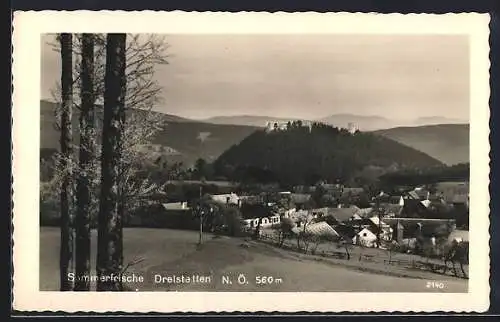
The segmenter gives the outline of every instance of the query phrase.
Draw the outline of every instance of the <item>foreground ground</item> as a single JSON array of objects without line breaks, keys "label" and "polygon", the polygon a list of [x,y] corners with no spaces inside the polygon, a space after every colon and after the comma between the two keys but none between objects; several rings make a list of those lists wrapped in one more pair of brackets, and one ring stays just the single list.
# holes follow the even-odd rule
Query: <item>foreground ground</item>
[{"label": "foreground ground", "polygon": [[[205,243],[201,249],[196,248],[197,232],[163,229],[130,228],[124,230],[124,253],[125,263],[140,255],[145,260],[129,269],[126,275],[137,280],[142,277],[142,282],[131,283],[127,285],[131,290],[146,291],[292,291],[414,292],[467,292],[467,280],[421,271],[417,272],[395,268],[388,269],[374,263],[357,263],[353,260],[331,260],[316,256],[300,254],[276,248],[261,242],[250,242],[237,238],[205,236]],[[59,277],[58,259],[59,255],[59,228],[41,227],[40,246],[40,291],[58,291]],[[95,269],[96,231],[92,231],[92,258],[91,267]]]}]

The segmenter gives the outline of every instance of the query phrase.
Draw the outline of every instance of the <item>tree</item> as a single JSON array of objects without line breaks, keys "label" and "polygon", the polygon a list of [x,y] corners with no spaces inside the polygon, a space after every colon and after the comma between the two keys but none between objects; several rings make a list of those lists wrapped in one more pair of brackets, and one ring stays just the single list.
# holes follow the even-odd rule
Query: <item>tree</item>
[{"label": "tree", "polygon": [[72,204],[73,200],[72,159],[72,115],[73,93],[72,86],[73,82],[72,77],[72,66],[73,62],[72,55],[72,34],[64,33],[59,36],[61,52],[61,60],[62,64],[61,77],[61,88],[62,108],[60,120],[60,125],[61,129],[60,136],[61,155],[60,162],[60,168],[63,173],[62,177],[60,193],[61,229],[60,264],[60,285],[61,291],[69,291],[74,288],[68,277],[68,273],[72,270],[72,266],[74,253],[74,241]]},{"label": "tree", "polygon": [[285,218],[281,219],[280,224],[277,228],[276,226],[276,228],[278,233],[278,246],[281,247],[283,246],[285,240],[293,235],[293,233],[292,229],[296,226],[292,219],[288,218]]},{"label": "tree", "polygon": [[202,158],[198,158],[195,163],[194,167],[194,171],[197,178],[201,179],[202,178],[206,178],[207,176],[207,162]]},{"label": "tree", "polygon": [[[168,47],[163,37],[156,34],[143,35],[135,34],[128,34],[126,48],[126,71],[127,89],[125,95],[125,104],[127,112],[122,140],[123,144],[123,151],[120,168],[120,184],[119,195],[124,204],[120,211],[125,212],[130,211],[139,206],[138,202],[148,193],[154,193],[151,181],[147,176],[141,179],[145,182],[138,183],[137,178],[143,167],[150,157],[148,153],[144,153],[144,148],[164,126],[164,120],[162,114],[150,111],[154,105],[161,102],[160,98],[161,88],[155,78],[155,66],[168,63],[166,51]],[[93,98],[95,102],[102,102],[104,98],[104,74],[106,63],[106,34],[92,34],[94,42],[94,61],[90,75],[93,81]],[[96,214],[99,210],[100,180],[101,176],[100,161],[98,157],[101,153],[101,145],[97,144],[92,159],[92,165],[85,169],[75,168],[74,174],[83,171],[92,187],[90,212],[92,223],[96,223]],[[73,68],[73,83],[77,86],[81,86],[84,59],[76,59]],[[84,56],[83,34],[74,34],[76,40],[73,45],[73,52],[77,57]],[[73,104],[77,110],[82,110],[83,97],[78,96],[87,91],[80,90],[75,92]],[[100,106],[95,106],[95,126],[102,126],[103,120],[103,114]],[[61,84],[57,84],[52,94],[56,98],[60,96]],[[96,132],[94,136],[94,142],[100,143],[102,139],[102,132]],[[60,44],[53,43],[53,48],[60,51]],[[56,171],[55,176],[61,176],[59,169],[55,167]],[[59,182],[60,178],[53,181]]]},{"label": "tree", "polygon": [[100,207],[98,217],[99,228],[98,237],[97,270],[98,278],[97,291],[119,291],[123,289],[121,279],[100,279],[104,276],[120,276],[123,267],[123,251],[122,222],[118,191],[119,191],[119,182],[120,162],[122,155],[122,136],[124,131],[125,117],[125,98],[127,81],[125,72],[126,66],[126,34],[108,34],[106,48],[106,63],[104,105],[104,114],[102,144],[101,187]]},{"label": "tree", "polygon": [[[77,212],[75,221],[76,225],[76,276],[81,277],[90,276],[90,219],[92,196],[92,167],[95,150],[94,115],[94,106],[95,102],[94,97],[93,78],[94,56],[94,40],[92,34],[83,34],[82,39],[81,89],[81,97],[82,101],[79,121],[80,125],[79,171],[77,179]],[[75,290],[85,291],[89,291],[89,279],[85,278],[78,278],[75,283]]]},{"label": "tree", "polygon": [[296,235],[297,239],[297,246],[298,250],[301,250],[300,241],[302,240],[304,244],[304,252],[307,253],[307,251],[310,239],[310,234],[307,230],[307,227],[313,222],[314,218],[309,212],[306,212],[298,217],[300,223],[300,227],[297,227],[301,230],[298,230]]}]

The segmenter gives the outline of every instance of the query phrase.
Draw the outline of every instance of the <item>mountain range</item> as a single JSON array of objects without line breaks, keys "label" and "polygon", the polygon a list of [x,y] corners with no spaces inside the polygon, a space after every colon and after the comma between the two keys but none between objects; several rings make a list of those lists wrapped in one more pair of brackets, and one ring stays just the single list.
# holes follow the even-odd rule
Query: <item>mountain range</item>
[{"label": "mountain range", "polygon": [[[303,121],[312,121],[319,122],[338,127],[346,128],[349,123],[353,123],[356,127],[362,131],[373,131],[404,126],[419,126],[441,124],[467,124],[468,121],[459,119],[440,116],[435,116],[421,117],[416,119],[402,120],[395,120],[380,116],[370,115],[369,116],[350,114],[335,114],[317,119],[309,119]],[[286,122],[291,120],[287,118],[268,116],[244,115],[234,115],[232,116],[217,116],[199,120],[202,122],[217,124],[221,124],[244,125],[249,126],[264,127],[267,122]]]},{"label": "mountain range", "polygon": [[[197,158],[201,157],[209,161],[214,161],[226,150],[239,143],[245,138],[266,124],[270,119],[283,122],[289,119],[245,115],[241,116],[235,116],[217,117],[204,120],[194,120],[169,114],[160,113],[164,123],[163,129],[155,136],[151,144],[152,150],[162,152],[168,160],[180,161],[189,166],[193,164]],[[383,117],[361,116],[343,114],[324,118],[325,122],[340,127],[346,127],[348,122],[354,122],[362,131],[372,131],[376,134],[381,135],[421,151],[447,164],[453,164],[469,161],[469,149],[468,124],[445,124],[430,126],[396,127],[391,128],[391,121]],[[47,156],[59,148],[59,133],[54,126],[56,118],[55,116],[56,104],[48,101],[40,101],[41,147],[41,155]],[[431,118],[415,120],[415,122],[422,122],[445,121],[449,119]],[[76,110],[73,119],[73,128],[78,129],[78,114]],[[376,125],[370,125],[370,121]]]}]

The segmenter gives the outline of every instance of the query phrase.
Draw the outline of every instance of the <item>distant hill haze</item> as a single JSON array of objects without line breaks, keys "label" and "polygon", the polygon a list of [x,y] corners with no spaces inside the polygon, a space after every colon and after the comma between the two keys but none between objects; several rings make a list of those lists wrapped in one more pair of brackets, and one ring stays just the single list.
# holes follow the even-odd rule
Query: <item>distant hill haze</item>
[{"label": "distant hill haze", "polygon": [[[301,119],[304,121],[312,121],[325,123],[337,127],[347,128],[349,123],[353,123],[360,131],[372,131],[397,127],[404,126],[417,126],[439,124],[467,124],[469,121],[438,116],[423,117],[411,120],[395,120],[380,116],[373,115],[369,116],[350,114],[334,114],[318,119]],[[199,121],[216,124],[225,124],[242,125],[264,127],[266,123],[275,121],[280,122],[284,122],[296,120],[300,118],[288,118],[268,116],[248,115],[235,115],[233,116],[217,116],[201,120]]]},{"label": "distant hill haze", "polygon": [[[161,113],[165,123],[164,129],[154,138],[152,145],[159,145],[165,147],[157,153],[162,153],[170,160],[183,162],[187,165],[192,165],[197,158],[201,157],[209,161],[217,159],[221,154],[232,146],[239,143],[256,130],[265,126],[267,121],[288,121],[288,119],[259,116],[231,116],[202,120],[193,120],[173,115]],[[414,127],[401,127],[376,131],[375,133],[382,135],[425,153],[447,164],[469,162],[469,128],[468,124],[445,125]],[[45,157],[59,148],[59,134],[54,125],[56,120],[55,116],[56,104],[48,101],[40,101],[41,145],[42,153]],[[357,125],[362,123],[359,118],[355,119],[345,113],[342,117],[338,117],[336,126],[345,127],[351,121]],[[366,116],[366,123],[377,118],[376,128],[391,124],[384,118]],[[74,110],[73,125],[76,142],[78,139],[78,111]],[[238,123],[245,123],[245,125],[238,125]]]},{"label": "distant hill haze", "polygon": [[446,164],[450,165],[469,162],[469,149],[470,145],[469,138],[469,124],[441,124],[437,125],[432,125],[413,127],[401,127],[375,131],[374,133],[381,135],[426,153],[438,159]]},{"label": "distant hill haze", "polygon": [[235,116],[218,116],[205,119],[201,120],[201,121],[214,124],[226,124],[239,125],[261,127],[265,127],[268,122],[287,122],[293,120],[293,119],[268,116],[241,115],[240,115]]}]

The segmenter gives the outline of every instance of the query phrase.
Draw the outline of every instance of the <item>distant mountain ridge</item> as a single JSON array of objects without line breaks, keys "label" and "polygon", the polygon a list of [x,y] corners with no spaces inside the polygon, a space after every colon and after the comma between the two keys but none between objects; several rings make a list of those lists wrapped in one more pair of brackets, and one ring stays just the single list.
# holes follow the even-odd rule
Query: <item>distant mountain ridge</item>
[{"label": "distant mountain ridge", "polygon": [[[435,116],[421,117],[414,120],[393,120],[386,117],[373,115],[360,115],[344,113],[340,113],[316,119],[301,119],[304,121],[319,122],[338,127],[347,128],[349,123],[353,123],[356,127],[362,131],[374,131],[378,130],[404,126],[419,126],[439,124],[467,124],[467,121],[458,119],[439,116]],[[235,115],[231,116],[217,116],[199,120],[203,122],[217,124],[226,124],[265,127],[266,123],[274,121],[281,122],[291,121],[300,119],[301,118],[288,118],[268,116],[250,115]]]},{"label": "distant mountain ridge", "polygon": [[469,151],[470,147],[469,136],[469,124],[439,124],[437,125],[432,125],[412,127],[400,127],[376,131],[374,133],[391,139],[424,152],[436,158],[449,165],[461,163],[469,162],[470,158]]},{"label": "distant mountain ridge", "polygon": [[[265,126],[265,122],[270,120],[283,121],[288,120],[270,117],[248,116],[257,126],[246,126],[230,124],[216,124],[197,120],[193,120],[173,115],[161,113],[165,123],[164,129],[153,139],[152,145],[160,145],[165,148],[160,151],[173,161],[181,161],[188,165],[193,164],[196,159],[201,157],[209,161],[215,160],[225,151],[245,138],[256,130]],[[400,127],[375,131],[374,132],[421,151],[448,164],[463,162],[468,162],[469,156],[469,128],[468,124],[414,127]],[[59,148],[59,132],[54,128],[56,104],[52,102],[40,100],[41,152],[45,157]],[[78,129],[78,111],[75,111],[73,119],[73,128]],[[75,141],[79,137],[75,133]],[[340,127],[348,126],[342,123]],[[345,118],[342,122],[349,120]]]},{"label": "distant mountain ridge", "polygon": [[225,124],[249,126],[265,127],[267,122],[273,122],[271,121],[282,122],[286,122],[292,120],[288,118],[284,118],[268,116],[243,115],[237,115],[235,116],[217,116],[201,120],[202,121],[207,123],[218,124]]}]

